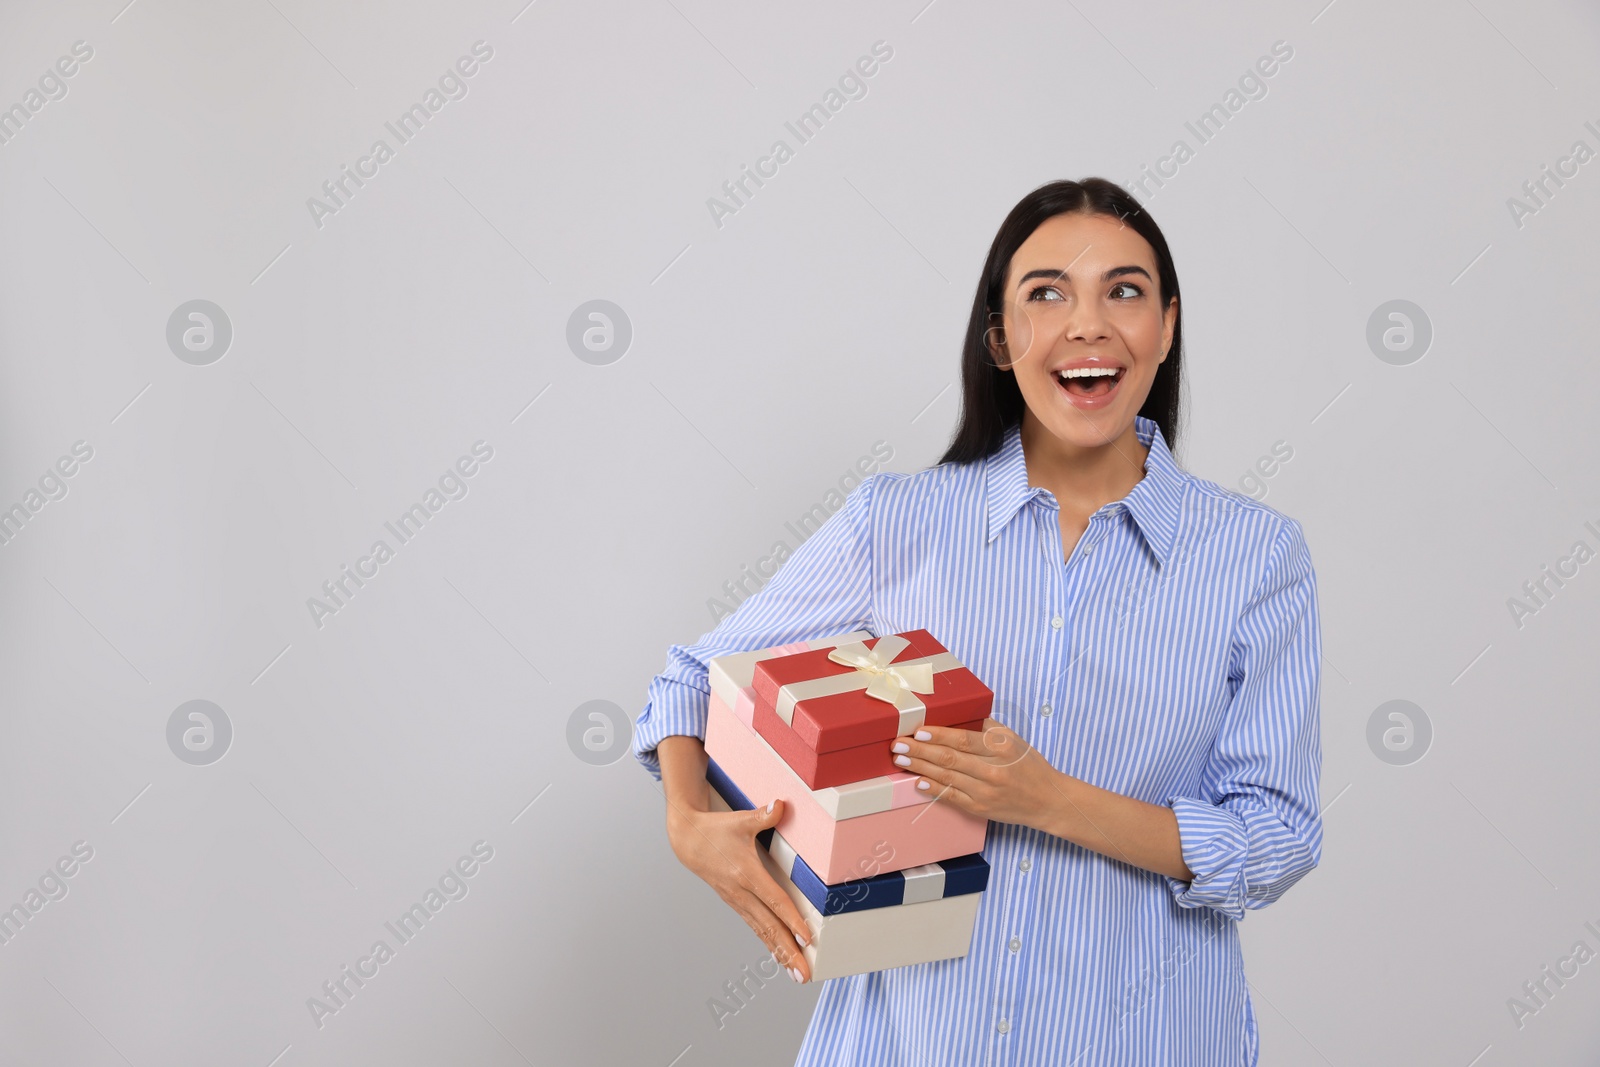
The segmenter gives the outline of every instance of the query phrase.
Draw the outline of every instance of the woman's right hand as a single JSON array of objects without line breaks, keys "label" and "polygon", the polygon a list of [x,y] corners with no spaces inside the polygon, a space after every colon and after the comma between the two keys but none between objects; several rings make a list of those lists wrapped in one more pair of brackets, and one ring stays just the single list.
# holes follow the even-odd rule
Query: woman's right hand
[{"label": "woman's right hand", "polygon": [[675,735],[662,739],[657,748],[667,806],[667,830],[672,849],[682,864],[713,888],[724,901],[738,913],[797,982],[809,981],[809,969],[801,949],[812,937],[798,909],[768,871],[755,835],[777,824],[785,811],[781,800],[750,811],[709,810],[710,786],[706,780],[707,756],[699,737]]},{"label": "woman's right hand", "polygon": [[739,812],[683,810],[669,805],[668,836],[675,854],[684,866],[707,883],[752,929],[796,982],[808,981],[810,973],[801,949],[812,936],[794,903],[772,877],[759,854],[764,850],[755,835],[776,825],[783,815],[783,801],[774,801],[766,808]]}]

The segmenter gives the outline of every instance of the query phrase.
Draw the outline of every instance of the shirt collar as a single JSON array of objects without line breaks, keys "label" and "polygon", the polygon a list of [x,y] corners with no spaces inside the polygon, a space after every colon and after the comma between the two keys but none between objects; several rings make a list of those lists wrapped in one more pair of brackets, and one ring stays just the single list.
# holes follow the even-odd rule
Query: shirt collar
[{"label": "shirt collar", "polygon": [[[1171,553],[1178,526],[1180,508],[1188,475],[1177,465],[1155,420],[1136,414],[1135,431],[1139,440],[1149,449],[1144,476],[1125,497],[1109,506],[1127,509],[1160,565],[1165,565]],[[1018,423],[1008,429],[1000,449],[985,460],[985,490],[987,501],[987,540],[991,542],[1028,501],[1048,491],[1029,485]]]}]

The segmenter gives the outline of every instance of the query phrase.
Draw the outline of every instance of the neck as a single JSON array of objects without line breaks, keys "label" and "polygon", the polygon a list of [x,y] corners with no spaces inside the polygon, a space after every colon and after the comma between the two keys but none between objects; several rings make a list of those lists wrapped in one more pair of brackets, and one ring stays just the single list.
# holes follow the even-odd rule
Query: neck
[{"label": "neck", "polygon": [[1030,485],[1051,491],[1064,513],[1091,514],[1107,503],[1123,499],[1144,476],[1148,447],[1139,441],[1134,424],[1130,423],[1120,436],[1104,444],[1086,447],[1059,438],[1035,418],[1030,410],[1025,409],[1021,420],[1021,440]]}]

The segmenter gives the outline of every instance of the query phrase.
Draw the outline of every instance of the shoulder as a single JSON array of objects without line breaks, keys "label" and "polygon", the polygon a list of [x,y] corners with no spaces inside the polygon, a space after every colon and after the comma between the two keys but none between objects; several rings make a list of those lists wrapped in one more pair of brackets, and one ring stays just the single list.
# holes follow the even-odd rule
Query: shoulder
[{"label": "shoulder", "polygon": [[1303,525],[1297,520],[1267,503],[1184,470],[1183,475],[1186,482],[1183,511],[1192,514],[1211,514],[1219,512],[1235,516],[1240,525],[1256,533],[1270,542],[1293,533],[1303,535]]},{"label": "shoulder", "polygon": [[1186,554],[1203,551],[1206,545],[1215,544],[1263,582],[1274,571],[1310,571],[1310,554],[1303,523],[1272,505],[1184,470],[1185,486],[1178,539]]},{"label": "shoulder", "polygon": [[881,470],[864,479],[858,489],[850,494],[850,501],[862,519],[878,523],[907,515],[928,515],[933,510],[942,510],[961,501],[982,501],[982,461],[967,464],[945,464],[907,473],[896,470]]},{"label": "shoulder", "polygon": [[924,512],[929,506],[950,503],[964,499],[982,499],[984,464],[982,460],[965,464],[945,463],[914,472],[880,471],[867,478],[862,487],[872,512],[879,515],[903,513],[907,511]]}]

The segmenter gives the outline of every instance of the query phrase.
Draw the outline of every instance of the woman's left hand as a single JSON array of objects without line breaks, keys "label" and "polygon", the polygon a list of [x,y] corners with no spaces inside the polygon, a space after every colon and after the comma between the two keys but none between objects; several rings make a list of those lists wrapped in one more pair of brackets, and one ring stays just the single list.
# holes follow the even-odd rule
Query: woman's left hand
[{"label": "woman's left hand", "polygon": [[898,768],[923,777],[917,787],[967,812],[987,819],[1043,829],[1053,811],[1066,801],[1061,774],[1042,755],[1016,733],[992,719],[986,719],[982,732],[924,725],[911,737],[900,737],[890,747]]}]

